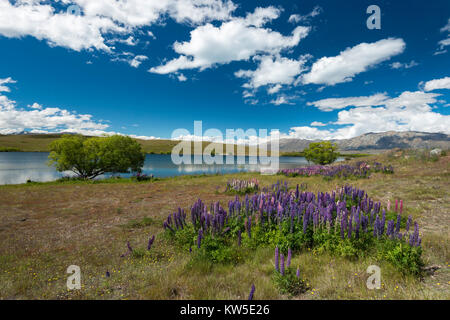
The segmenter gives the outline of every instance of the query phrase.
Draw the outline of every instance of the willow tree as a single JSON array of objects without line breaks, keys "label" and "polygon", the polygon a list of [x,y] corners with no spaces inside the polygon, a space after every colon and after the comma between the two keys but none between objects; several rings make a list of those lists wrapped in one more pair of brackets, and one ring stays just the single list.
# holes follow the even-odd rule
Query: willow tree
[{"label": "willow tree", "polygon": [[310,143],[308,148],[303,151],[305,158],[309,161],[319,164],[324,165],[333,163],[337,158],[339,154],[337,152],[337,145],[332,143],[328,141],[321,142],[316,142]]},{"label": "willow tree", "polygon": [[137,141],[129,137],[117,135],[106,137],[86,137],[79,135],[63,135],[60,139],[53,141],[50,146],[49,164],[55,167],[59,171],[71,171],[81,178],[86,179],[92,179],[105,173],[119,173],[140,172],[144,164],[145,155],[142,151],[141,146]]}]

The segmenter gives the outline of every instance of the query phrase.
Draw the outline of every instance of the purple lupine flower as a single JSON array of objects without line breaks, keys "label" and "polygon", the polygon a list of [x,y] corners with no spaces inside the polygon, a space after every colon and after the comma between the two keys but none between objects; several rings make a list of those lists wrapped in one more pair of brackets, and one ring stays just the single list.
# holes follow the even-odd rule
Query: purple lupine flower
[{"label": "purple lupine flower", "polygon": [[414,241],[414,245],[418,245],[419,234],[419,230],[418,223],[416,222],[414,222],[414,231],[413,235]]},{"label": "purple lupine flower", "polygon": [[154,235],[149,239],[148,243],[147,250],[150,250],[155,239],[155,235]]},{"label": "purple lupine flower", "polygon": [[249,216],[247,222],[247,229],[248,237],[251,238],[251,216]]},{"label": "purple lupine flower", "polygon": [[292,251],[290,247],[288,250],[287,266],[287,268],[289,268],[291,264],[292,255]]},{"label": "purple lupine flower", "polygon": [[412,222],[412,216],[410,215],[409,214],[408,219],[406,225],[406,231],[409,232],[409,229]]},{"label": "purple lupine flower", "polygon": [[300,270],[301,269],[297,268],[296,275],[296,276],[299,280],[300,276]]},{"label": "purple lupine flower", "polygon": [[255,291],[255,285],[253,284],[251,288],[251,289],[248,300],[253,300],[254,293]]},{"label": "purple lupine flower", "polygon": [[275,268],[278,273],[279,271],[279,249],[277,246],[275,249]]},{"label": "purple lupine flower", "polygon": [[400,229],[401,221],[401,216],[399,213],[397,216],[397,221],[395,231],[395,233],[399,233]]},{"label": "purple lupine flower", "polygon": [[280,261],[281,259],[280,267],[280,271],[281,275],[283,275],[284,277],[285,271],[285,258],[283,254],[281,254],[281,258]]},{"label": "purple lupine flower", "polygon": [[200,250],[201,245],[201,241],[203,237],[203,230],[201,229],[199,229],[198,233],[197,242],[197,246]]},{"label": "purple lupine flower", "polygon": [[124,257],[131,253],[133,250],[131,246],[129,241],[127,241],[127,245],[128,251],[120,256],[120,257]]},{"label": "purple lupine flower", "polygon": [[189,248],[189,253],[192,253],[192,247]]},{"label": "purple lupine flower", "polygon": [[110,277],[110,273],[107,269],[106,273],[106,277],[109,278]]},{"label": "purple lupine flower", "polygon": [[410,246],[414,246],[414,238],[413,234],[410,234],[409,237],[409,244]]}]

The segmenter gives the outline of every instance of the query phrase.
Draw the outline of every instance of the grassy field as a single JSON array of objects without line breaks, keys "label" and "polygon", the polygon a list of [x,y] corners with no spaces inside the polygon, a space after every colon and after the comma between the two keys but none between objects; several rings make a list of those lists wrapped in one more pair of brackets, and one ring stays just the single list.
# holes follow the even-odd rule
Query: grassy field
[{"label": "grassy field", "polygon": [[[61,137],[61,134],[29,134],[25,135],[0,135],[0,152],[11,152],[15,151],[28,152],[49,152],[51,142]],[[135,139],[141,144],[143,152],[151,154],[171,154],[172,150],[180,141],[168,140],[149,140]],[[226,147],[233,148],[237,154],[237,145],[223,145],[223,152],[226,153]],[[202,142],[202,151],[211,143],[209,142]],[[194,153],[194,144],[191,142],[191,149]],[[246,145],[245,151],[248,156],[249,149]]]},{"label": "grassy field", "polygon": [[[0,152],[49,152],[49,147],[51,142],[61,137],[61,134],[29,134],[25,135],[0,135]],[[151,154],[170,154],[172,150],[180,141],[166,140],[148,140],[136,139],[141,145],[144,152]],[[279,155],[285,156],[300,157],[305,155],[301,152],[283,152]],[[340,155],[345,157],[352,158],[367,156],[366,154],[358,154],[346,153]],[[223,152],[226,153],[226,148],[234,148],[235,155],[237,152],[236,145],[233,146],[229,145],[223,145]],[[202,142],[202,151],[211,143],[209,142]],[[249,149],[247,145],[245,148],[246,156],[249,152]],[[194,153],[194,146],[191,142],[191,149]],[[270,155],[270,149],[267,154]]]},{"label": "grassy field", "polygon": [[[370,159],[393,165],[395,169],[394,175],[373,174],[369,179],[325,181],[322,177],[288,178],[277,176],[263,176],[249,173],[192,177],[188,176],[141,183],[119,180],[100,183],[78,182],[54,183],[41,183],[0,187],[0,298],[5,299],[247,299],[252,283],[256,286],[255,299],[288,299],[278,293],[271,280],[273,265],[273,249],[263,248],[248,253],[243,262],[236,265],[215,265],[191,260],[190,253],[175,246],[163,236],[162,221],[179,207],[187,208],[200,197],[208,203],[219,200],[225,205],[233,196],[223,194],[227,180],[234,178],[244,179],[257,177],[264,187],[281,179],[288,181],[291,188],[300,183],[306,183],[309,191],[330,191],[347,183],[363,188],[372,198],[386,204],[387,200],[404,199],[404,213],[419,221],[426,266],[435,265],[439,267],[432,275],[426,275],[421,279],[401,274],[389,264],[369,258],[353,260],[306,251],[293,255],[292,266],[299,265],[310,284],[311,290],[291,299],[450,299],[450,232],[449,156],[440,157],[436,162],[399,153],[395,154],[371,156]],[[81,267],[83,289],[71,291],[66,289],[67,267],[74,264]],[[366,289],[367,267],[375,263],[381,267],[382,287],[379,291]],[[144,248],[150,235],[157,235],[150,255],[119,258],[126,250],[127,240],[135,248]],[[104,277],[107,270],[111,273],[111,278]]]}]

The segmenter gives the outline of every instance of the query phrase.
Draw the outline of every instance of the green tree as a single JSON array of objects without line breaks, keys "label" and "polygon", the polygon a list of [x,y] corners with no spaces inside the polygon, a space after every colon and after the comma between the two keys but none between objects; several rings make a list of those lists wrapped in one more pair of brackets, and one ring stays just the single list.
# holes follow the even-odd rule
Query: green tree
[{"label": "green tree", "polygon": [[332,163],[336,160],[338,156],[337,149],[337,145],[332,143],[328,141],[324,141],[322,142],[316,142],[310,143],[308,148],[303,151],[306,159],[315,163],[323,165]]},{"label": "green tree", "polygon": [[64,135],[59,139],[52,142],[50,146],[49,165],[53,165],[59,171],[72,171],[79,177],[85,179],[92,179],[102,174],[109,172],[119,173],[136,172],[140,172],[145,160],[145,155],[141,149],[141,145],[136,141],[129,137],[116,135],[108,137],[86,137],[79,135]]}]

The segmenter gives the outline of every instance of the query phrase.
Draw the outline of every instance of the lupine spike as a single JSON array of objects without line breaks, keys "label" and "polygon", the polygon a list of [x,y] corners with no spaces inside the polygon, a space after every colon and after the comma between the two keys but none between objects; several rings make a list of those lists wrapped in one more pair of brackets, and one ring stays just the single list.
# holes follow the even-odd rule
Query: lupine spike
[{"label": "lupine spike", "polygon": [[292,255],[292,251],[290,247],[288,250],[287,266],[287,268],[289,268],[291,264]]},{"label": "lupine spike", "polygon": [[147,250],[150,250],[155,239],[155,235],[154,235],[149,239],[148,243]]},{"label": "lupine spike", "polygon": [[277,246],[275,249],[275,268],[278,273],[280,269],[279,268],[279,249]]},{"label": "lupine spike", "polygon": [[255,289],[255,285],[253,284],[251,288],[251,289],[248,300],[253,300]]}]

